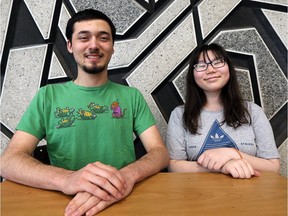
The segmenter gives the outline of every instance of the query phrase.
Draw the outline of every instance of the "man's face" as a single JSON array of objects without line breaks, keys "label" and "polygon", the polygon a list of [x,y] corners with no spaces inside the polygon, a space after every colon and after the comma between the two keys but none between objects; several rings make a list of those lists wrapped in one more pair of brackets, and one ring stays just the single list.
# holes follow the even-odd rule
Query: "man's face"
[{"label": "man's face", "polygon": [[109,62],[114,51],[112,36],[110,26],[106,21],[98,19],[90,20],[74,23],[74,31],[72,35],[72,41],[67,41],[67,47],[68,51],[74,55],[74,58],[78,66],[78,72],[83,71],[87,73],[94,74],[101,73],[99,72],[107,71]]}]

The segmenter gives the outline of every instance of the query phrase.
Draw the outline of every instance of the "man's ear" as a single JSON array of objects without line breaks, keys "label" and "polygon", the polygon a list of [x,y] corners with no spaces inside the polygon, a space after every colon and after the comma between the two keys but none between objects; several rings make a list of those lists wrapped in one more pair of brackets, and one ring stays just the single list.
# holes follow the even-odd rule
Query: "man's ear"
[{"label": "man's ear", "polygon": [[71,53],[73,53],[72,44],[72,43],[69,39],[67,42],[67,50]]}]

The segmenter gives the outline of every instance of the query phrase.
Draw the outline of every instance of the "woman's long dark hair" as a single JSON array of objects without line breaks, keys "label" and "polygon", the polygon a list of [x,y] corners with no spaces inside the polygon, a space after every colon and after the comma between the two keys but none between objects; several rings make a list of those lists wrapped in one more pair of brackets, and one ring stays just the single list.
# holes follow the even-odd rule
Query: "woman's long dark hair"
[{"label": "woman's long dark hair", "polygon": [[226,123],[235,129],[243,124],[250,123],[250,116],[240,92],[237,80],[236,73],[235,69],[227,53],[224,48],[219,45],[214,43],[214,44],[200,46],[194,51],[190,61],[188,72],[186,78],[186,98],[184,106],[184,111],[183,118],[185,127],[193,134],[197,134],[199,126],[199,119],[201,111],[206,104],[207,100],[206,96],[203,90],[196,83],[194,77],[194,66],[198,61],[201,54],[206,58],[209,50],[213,52],[216,58],[223,58],[226,63],[229,67],[230,77],[226,85],[222,89],[220,96],[221,101],[223,106],[224,114],[224,119],[222,124]]}]

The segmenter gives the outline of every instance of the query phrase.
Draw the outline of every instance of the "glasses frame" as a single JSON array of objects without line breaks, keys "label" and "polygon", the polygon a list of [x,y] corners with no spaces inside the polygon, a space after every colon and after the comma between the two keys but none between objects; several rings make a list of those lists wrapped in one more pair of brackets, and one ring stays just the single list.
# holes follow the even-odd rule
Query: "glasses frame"
[{"label": "glasses frame", "polygon": [[[200,64],[199,62],[193,65],[194,70],[198,72],[202,72],[207,70],[208,68],[209,63],[213,68],[221,68],[225,66],[226,62],[223,58],[219,58],[217,59],[216,59],[212,61],[205,63],[207,62],[201,62],[201,64],[205,64],[206,65],[205,69],[200,69],[200,71],[198,67],[198,69],[196,69],[198,64]],[[223,65],[219,66],[215,65],[216,62],[220,62],[218,61],[223,61]]]}]

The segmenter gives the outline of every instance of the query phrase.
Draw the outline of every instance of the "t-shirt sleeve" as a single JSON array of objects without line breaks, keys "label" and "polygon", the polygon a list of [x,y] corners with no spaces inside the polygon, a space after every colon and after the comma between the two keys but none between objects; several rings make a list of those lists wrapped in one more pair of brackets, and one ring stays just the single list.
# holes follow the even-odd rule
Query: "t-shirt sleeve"
[{"label": "t-shirt sleeve", "polygon": [[20,130],[26,132],[35,136],[40,140],[44,138],[45,136],[45,129],[44,124],[45,120],[44,115],[44,101],[45,97],[44,96],[45,92],[43,88],[41,88],[35,96],[24,113],[21,119],[16,128],[16,130]]},{"label": "t-shirt sleeve", "polygon": [[134,98],[135,110],[133,115],[134,119],[134,131],[139,135],[147,129],[152,126],[156,124],[156,121],[145,99],[139,90],[135,89],[135,96]]},{"label": "t-shirt sleeve", "polygon": [[251,115],[252,125],[255,135],[255,140],[257,147],[256,156],[262,158],[271,159],[280,157],[275,141],[273,131],[271,125],[262,108],[257,105],[253,103],[249,103],[250,115]]},{"label": "t-shirt sleeve", "polygon": [[176,107],[172,112],[170,116],[167,129],[166,140],[166,145],[168,150],[170,154],[170,159],[179,160],[187,160],[186,146],[185,135],[186,132],[183,125],[183,109],[180,107]]}]

